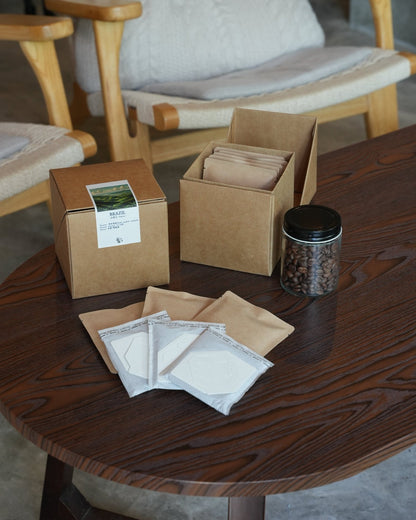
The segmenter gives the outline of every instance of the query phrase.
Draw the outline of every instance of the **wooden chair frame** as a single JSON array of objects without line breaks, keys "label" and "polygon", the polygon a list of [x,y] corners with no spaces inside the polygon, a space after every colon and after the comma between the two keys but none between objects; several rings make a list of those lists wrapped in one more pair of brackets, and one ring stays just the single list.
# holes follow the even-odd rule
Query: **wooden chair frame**
[{"label": "wooden chair frame", "polygon": [[[105,0],[96,0],[92,3],[88,0],[46,0],[46,6],[50,9],[73,16],[92,20],[94,29],[111,157],[114,161],[142,157],[151,168],[153,164],[200,152],[203,145],[211,139],[225,137],[227,128],[191,131],[160,138],[161,133],[178,128],[178,119],[175,108],[165,103],[153,107],[155,119],[155,129],[141,123],[132,110],[126,119],[118,74],[120,48],[125,20],[141,16],[141,6],[139,2],[129,3],[122,0],[113,0],[111,3]],[[398,129],[398,111],[396,85],[393,84],[379,90],[343,103],[331,106],[308,113],[317,117],[318,123],[327,122],[354,115],[364,114],[367,134],[370,138]],[[391,0],[370,0],[375,29],[376,46],[385,49],[393,49],[394,45]],[[78,86],[75,90],[79,100],[74,105],[74,117],[87,116],[86,96]],[[416,73],[416,55],[409,53],[400,53],[410,60],[412,73]],[[158,132],[157,139],[153,139],[154,130]]]},{"label": "wooden chair frame", "polygon": [[[90,157],[96,153],[96,144],[94,138],[89,134],[73,129],[62,77],[56,52],[54,40],[70,36],[73,32],[72,20],[67,17],[55,17],[6,14],[0,14],[0,40],[18,41],[21,48],[37,78],[43,94],[50,124],[68,129],[68,136],[78,140],[82,145],[85,157]],[[14,196],[0,202],[0,216],[8,214],[42,202],[50,202],[49,180],[46,180]]]}]

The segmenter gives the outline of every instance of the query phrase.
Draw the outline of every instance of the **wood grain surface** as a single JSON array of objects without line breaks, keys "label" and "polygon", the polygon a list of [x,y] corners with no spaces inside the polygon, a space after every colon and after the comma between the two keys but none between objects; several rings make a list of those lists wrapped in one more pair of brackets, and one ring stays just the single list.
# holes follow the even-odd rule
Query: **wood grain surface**
[{"label": "wood grain surface", "polygon": [[68,464],[107,479],[159,491],[208,496],[256,496],[308,488],[348,477],[412,445],[416,440],[416,248],[415,243],[416,126],[328,154],[318,159],[319,187],[314,202],[336,208],[344,222],[339,290],[320,299],[303,299],[289,295],[280,288],[278,268],[270,278],[187,263],[179,261],[179,204],[170,205],[171,283],[167,288],[217,298],[227,289],[272,312],[296,327],[295,332],[266,357],[275,363],[231,410],[231,415],[225,417],[183,391],[153,390],[130,400],[117,376],[109,373],[78,318],[79,313],[110,307],[121,307],[144,299],[145,289],[72,301],[51,246],[33,257],[14,272],[0,287],[0,389],[1,411],[19,432],[45,451]]}]

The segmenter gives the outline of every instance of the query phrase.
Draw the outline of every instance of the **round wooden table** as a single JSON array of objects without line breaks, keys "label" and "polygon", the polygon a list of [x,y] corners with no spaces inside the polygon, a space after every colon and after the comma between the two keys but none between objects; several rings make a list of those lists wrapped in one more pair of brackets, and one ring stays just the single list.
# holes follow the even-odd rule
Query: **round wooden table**
[{"label": "round wooden table", "polygon": [[182,494],[230,497],[229,519],[263,519],[265,496],[329,483],[352,475],[412,445],[416,439],[416,255],[415,242],[416,126],[329,154],[319,158],[319,190],[314,202],[332,207],[342,215],[343,227],[341,273],[338,291],[320,299],[301,299],[282,291],[277,270],[270,278],[181,262],[179,258],[179,205],[170,204],[171,282],[168,288],[216,298],[228,289],[275,314],[295,326],[295,332],[267,356],[274,364],[225,417],[186,393],[155,390],[130,399],[117,376],[109,372],[77,316],[82,313],[103,308],[122,307],[144,299],[145,289],[72,301],[51,245],[21,266],[0,286],[0,353],[0,397],[2,413],[19,432],[49,454],[41,513],[41,519],[78,518],[88,510],[86,518],[122,518],[117,515],[105,516],[89,506],[71,483],[73,467],[107,479],[152,490]]}]

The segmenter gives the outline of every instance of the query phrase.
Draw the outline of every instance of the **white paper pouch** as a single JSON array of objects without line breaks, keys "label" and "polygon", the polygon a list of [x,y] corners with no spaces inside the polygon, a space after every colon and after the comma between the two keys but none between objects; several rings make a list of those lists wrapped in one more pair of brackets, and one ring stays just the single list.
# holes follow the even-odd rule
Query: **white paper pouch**
[{"label": "white paper pouch", "polygon": [[149,328],[149,362],[148,383],[150,388],[175,389],[181,389],[169,380],[167,375],[160,374],[178,358],[191,344],[197,338],[206,330],[210,327],[225,334],[225,325],[221,324],[180,320],[164,322],[150,319],[148,324]]},{"label": "white paper pouch", "polygon": [[215,330],[209,328],[193,341],[189,348],[168,367],[162,374],[168,376],[171,382],[225,415],[229,414],[231,407],[241,398],[260,376],[269,368],[273,366],[271,362],[256,353],[245,346],[237,342],[230,337]]},{"label": "white paper pouch", "polygon": [[128,322],[118,326],[100,330],[98,332],[106,347],[109,356],[129,396],[133,397],[149,390],[148,377],[149,355],[149,341],[148,322],[150,318],[157,320],[170,320],[168,314],[164,311],[152,315]]}]

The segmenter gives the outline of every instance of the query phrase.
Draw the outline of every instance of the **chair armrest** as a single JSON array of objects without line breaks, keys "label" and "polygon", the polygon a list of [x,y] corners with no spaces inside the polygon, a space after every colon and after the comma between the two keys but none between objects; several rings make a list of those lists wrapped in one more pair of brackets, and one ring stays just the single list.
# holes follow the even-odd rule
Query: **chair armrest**
[{"label": "chair armrest", "polygon": [[392,16],[391,0],[369,0],[372,12],[376,38],[376,45],[381,48],[386,49],[394,49],[393,21]]},{"label": "chair armrest", "polygon": [[84,158],[89,158],[96,154],[97,150],[97,145],[95,140],[93,136],[85,132],[78,130],[73,130],[65,135],[77,140],[81,145],[83,149],[84,154]]},{"label": "chair armrest", "polygon": [[137,140],[130,138],[128,128],[123,100],[122,99],[119,76],[118,77],[120,48],[125,21],[140,17],[142,12],[142,7],[140,1],[130,0],[46,0],[45,5],[48,9],[78,18],[91,19],[94,31],[96,48],[106,117],[106,122],[109,139],[110,152],[112,160],[117,160],[138,157]]},{"label": "chair armrest", "polygon": [[46,0],[45,4],[47,8],[53,11],[76,17],[104,21],[123,21],[141,16],[142,12],[142,7],[140,1],[130,0],[76,0]]},{"label": "chair armrest", "polygon": [[18,14],[0,14],[0,40],[23,41],[41,41],[54,40],[70,36],[73,32],[73,24],[71,19],[67,17],[38,16]]},{"label": "chair armrest", "polygon": [[18,42],[32,69],[35,74],[41,88],[46,105],[50,124],[73,130],[67,102],[66,95],[56,52],[54,40],[73,35],[73,23],[70,17],[60,17],[14,14],[0,14],[0,40],[10,40]]}]

